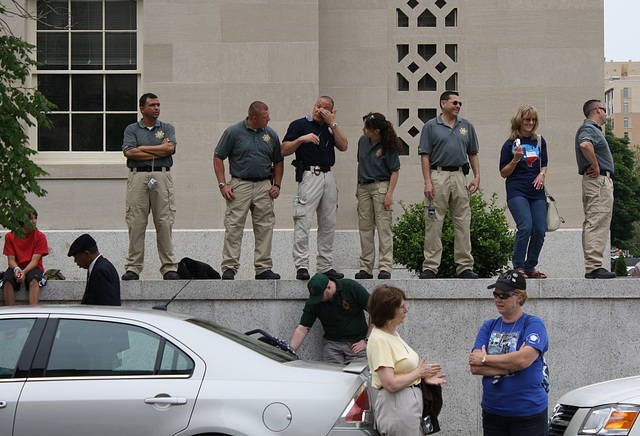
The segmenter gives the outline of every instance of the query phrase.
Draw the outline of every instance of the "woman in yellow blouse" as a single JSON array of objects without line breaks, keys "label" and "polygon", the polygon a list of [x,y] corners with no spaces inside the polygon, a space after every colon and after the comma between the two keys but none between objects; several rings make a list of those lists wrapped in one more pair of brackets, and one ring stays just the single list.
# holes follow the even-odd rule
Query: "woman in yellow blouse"
[{"label": "woman in yellow blouse", "polygon": [[396,331],[396,327],[403,323],[408,311],[404,292],[396,287],[383,285],[376,287],[370,297],[367,310],[374,327],[369,337],[367,351],[369,366],[372,372],[372,386],[379,391],[376,401],[376,426],[382,436],[415,436],[422,435],[420,423],[422,415],[423,401],[419,381],[424,378],[427,383],[437,385],[445,383],[444,374],[440,374],[441,364],[425,364],[426,356],[420,360],[418,354],[405,343]]}]

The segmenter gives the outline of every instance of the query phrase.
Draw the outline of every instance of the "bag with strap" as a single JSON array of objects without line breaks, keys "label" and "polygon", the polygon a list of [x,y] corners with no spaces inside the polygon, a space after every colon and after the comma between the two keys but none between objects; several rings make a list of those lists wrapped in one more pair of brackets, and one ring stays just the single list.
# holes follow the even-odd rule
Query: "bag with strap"
[{"label": "bag with strap", "polygon": [[545,194],[547,206],[547,214],[546,231],[551,232],[555,231],[560,227],[561,223],[564,223],[565,221],[559,214],[555,199],[551,196],[545,187]]}]

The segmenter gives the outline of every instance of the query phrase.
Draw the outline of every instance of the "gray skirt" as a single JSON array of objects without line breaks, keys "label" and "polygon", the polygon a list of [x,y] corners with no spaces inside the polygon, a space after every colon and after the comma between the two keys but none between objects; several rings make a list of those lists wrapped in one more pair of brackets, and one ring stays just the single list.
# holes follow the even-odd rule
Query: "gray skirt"
[{"label": "gray skirt", "polygon": [[380,390],[376,400],[376,425],[379,433],[383,436],[421,436],[423,435],[420,425],[423,407],[422,393],[419,386],[412,385],[394,393],[390,393],[383,389]]}]

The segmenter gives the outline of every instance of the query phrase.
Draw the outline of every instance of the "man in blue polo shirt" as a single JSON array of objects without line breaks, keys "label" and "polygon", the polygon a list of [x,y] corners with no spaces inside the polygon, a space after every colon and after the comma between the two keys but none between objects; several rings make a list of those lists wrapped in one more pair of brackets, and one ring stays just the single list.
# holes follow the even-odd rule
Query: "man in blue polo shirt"
[{"label": "man in blue polo shirt", "polygon": [[[457,91],[445,91],[440,98],[441,115],[428,121],[422,129],[419,146],[425,187],[424,192],[427,208],[435,208],[435,216],[426,216],[423,270],[419,276],[422,280],[436,277],[441,262],[442,252],[441,232],[447,207],[451,208],[454,231],[454,260],[457,265],[456,272],[460,278],[479,278],[473,270],[474,260],[471,253],[470,224],[471,220],[470,195],[476,192],[480,182],[478,150],[478,143],[474,127],[470,122],[458,116],[462,104]],[[470,167],[473,172],[474,178],[468,186],[465,181]]]},{"label": "man in blue polo shirt", "polygon": [[583,106],[583,112],[586,118],[576,134],[575,141],[575,149],[579,173],[582,177],[582,193],[584,217],[582,240],[585,270],[585,278],[592,279],[602,279],[615,278],[616,274],[603,267],[606,244],[608,239],[613,207],[614,195],[613,179],[614,175],[614,163],[608,143],[600,127],[606,122],[606,111],[600,100],[588,100]]},{"label": "man in blue polo shirt", "polygon": [[298,192],[293,204],[294,232],[293,258],[296,271],[296,278],[300,280],[309,280],[309,234],[314,214],[317,213],[318,230],[317,235],[317,257],[316,270],[332,279],[342,279],[344,275],[333,270],[333,250],[338,202],[338,192],[336,178],[331,168],[335,163],[335,148],[343,152],[347,150],[348,140],[335,121],[336,113],[333,100],[327,96],[322,96],[316,101],[311,115],[294,121],[290,124],[282,144],[282,155],[287,156],[295,153],[296,158],[292,163],[296,168],[296,180],[298,184]]},{"label": "man in blue polo shirt", "polygon": [[[215,150],[213,161],[215,174],[218,181],[221,194],[227,202],[225,217],[225,236],[221,269],[223,270],[222,280],[233,280],[238,270],[243,232],[247,214],[251,210],[255,242],[254,259],[255,279],[280,279],[280,276],[272,271],[273,262],[271,256],[272,238],[275,218],[273,201],[279,196],[284,167],[280,141],[276,132],[267,125],[270,120],[268,107],[264,102],[256,101],[250,105],[247,118],[225,130]],[[226,183],[224,161],[229,158],[231,181]],[[273,164],[273,185],[271,181],[271,170]]]},{"label": "man in blue polo shirt", "polygon": [[172,240],[172,228],[175,218],[175,203],[172,178],[170,171],[173,164],[172,154],[175,154],[177,145],[174,127],[170,124],[161,122],[158,118],[160,113],[160,104],[157,96],[148,92],[141,96],[139,104],[142,118],[139,122],[131,124],[125,129],[122,149],[126,157],[129,170],[126,197],[126,222],[128,226],[129,242],[128,256],[125,263],[125,273],[121,280],[138,280],[143,268],[144,258],[144,244],[149,212],[152,212],[156,231],[157,249],[161,263],[160,271],[165,280],[178,280],[177,265],[174,259]]}]

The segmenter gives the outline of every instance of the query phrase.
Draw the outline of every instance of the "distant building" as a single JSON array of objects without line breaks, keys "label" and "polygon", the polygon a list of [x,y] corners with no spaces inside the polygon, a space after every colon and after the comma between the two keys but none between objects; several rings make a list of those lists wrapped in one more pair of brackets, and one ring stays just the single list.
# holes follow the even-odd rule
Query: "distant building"
[{"label": "distant building", "polygon": [[613,133],[618,137],[628,137],[631,144],[640,145],[640,62],[612,62],[605,62],[605,104],[608,116],[608,122],[613,128]]}]

